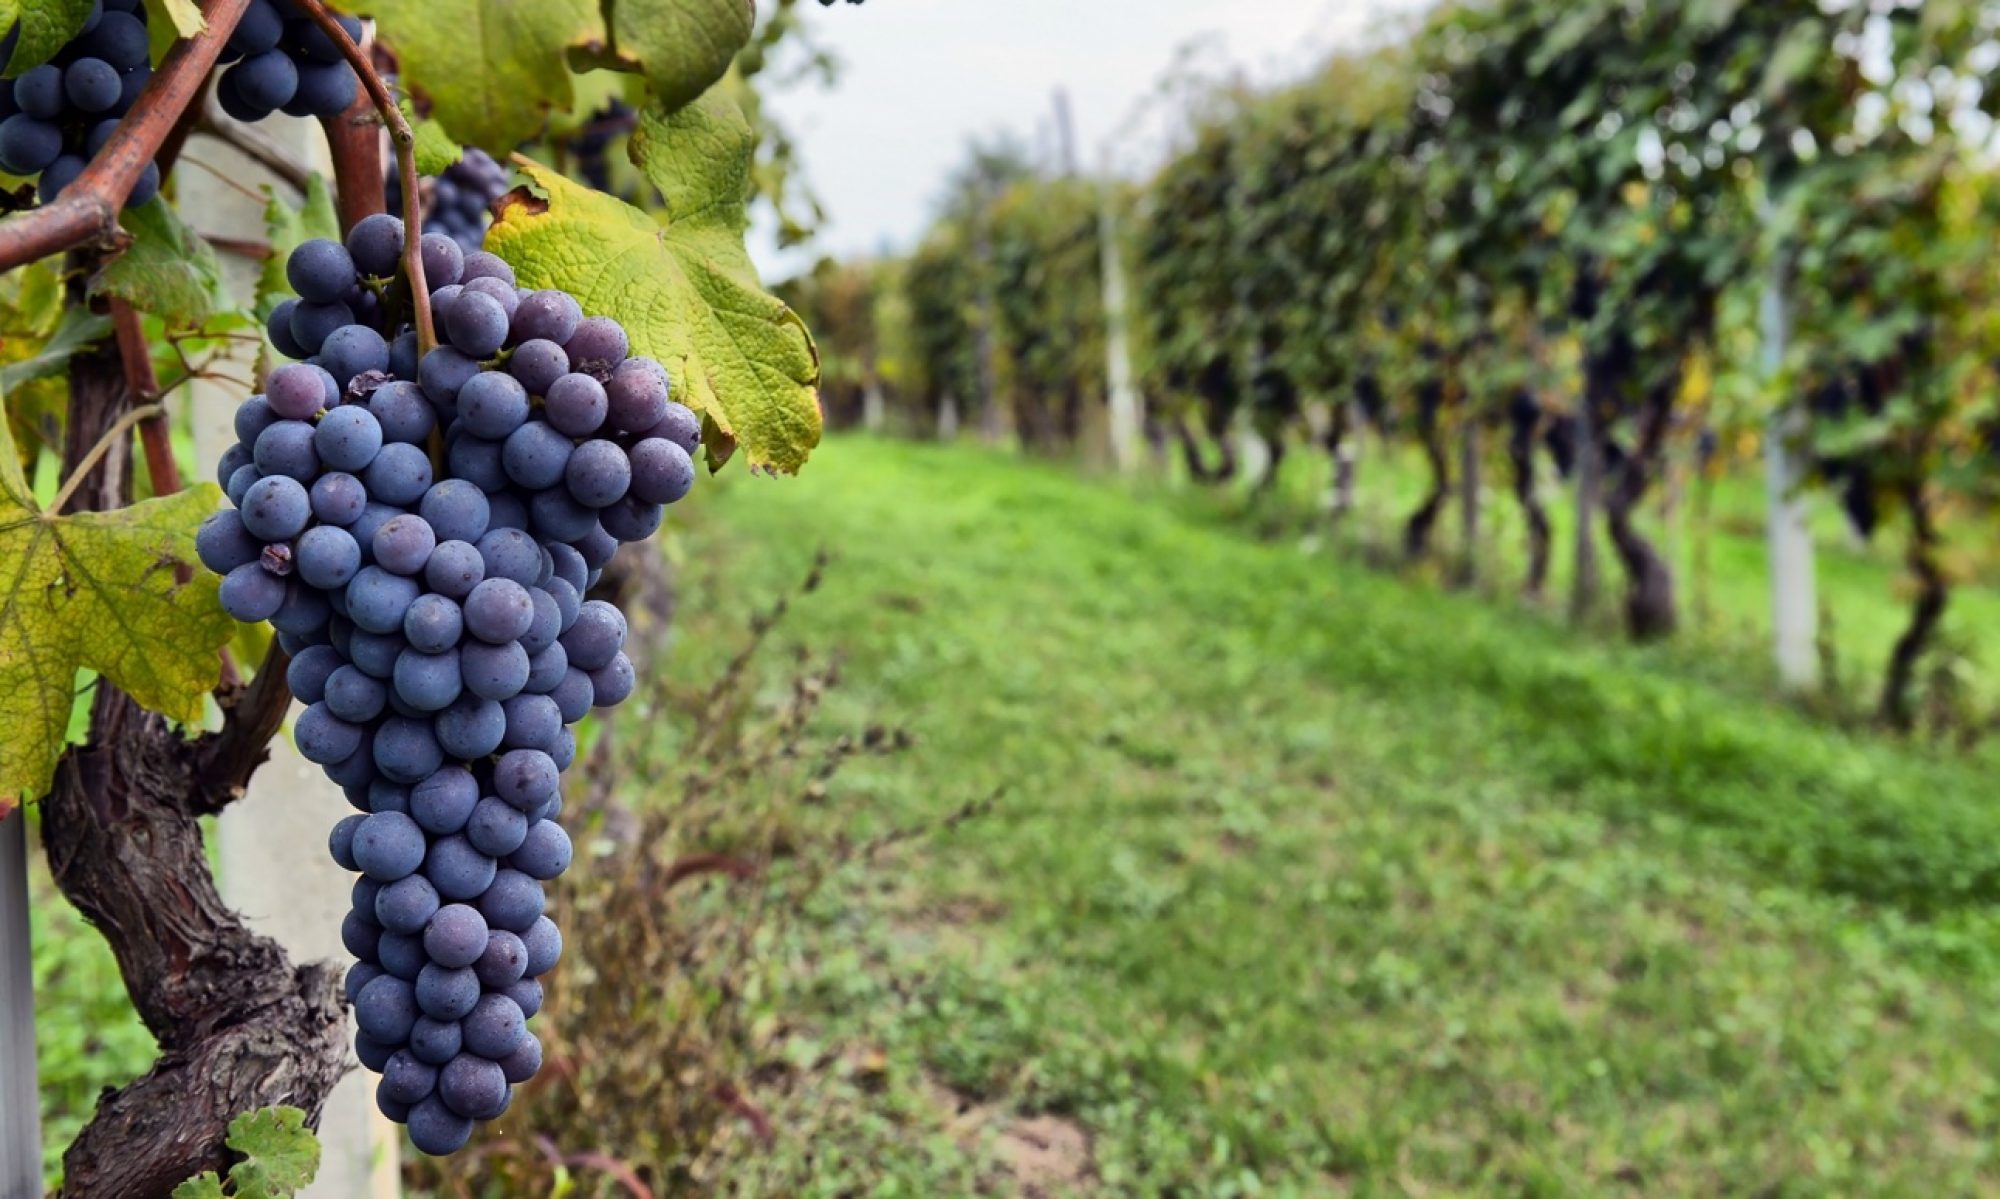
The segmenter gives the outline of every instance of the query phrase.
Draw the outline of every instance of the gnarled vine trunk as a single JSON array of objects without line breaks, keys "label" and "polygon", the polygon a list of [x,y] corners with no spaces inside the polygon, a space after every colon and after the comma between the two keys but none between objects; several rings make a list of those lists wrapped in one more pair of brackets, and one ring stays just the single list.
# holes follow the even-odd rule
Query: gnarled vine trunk
[{"label": "gnarled vine trunk", "polygon": [[1611,538],[1626,575],[1625,613],[1629,634],[1636,640],[1657,640],[1674,634],[1678,625],[1675,579],[1670,565],[1636,524],[1637,508],[1649,489],[1663,456],[1670,424],[1674,382],[1667,381],[1650,388],[1640,415],[1640,430],[1636,445],[1621,461],[1605,500],[1605,516]]},{"label": "gnarled vine trunk", "polygon": [[1912,523],[1906,563],[1919,584],[1911,611],[1911,619],[1892,649],[1881,700],[1881,719],[1898,730],[1907,731],[1915,725],[1915,706],[1912,694],[1916,672],[1941,623],[1949,601],[1949,585],[1940,560],[1941,537],[1935,523],[1927,491],[1921,479],[1913,478],[1898,488]]},{"label": "gnarled vine trunk", "polygon": [[1531,599],[1540,599],[1544,593],[1551,557],[1552,525],[1538,494],[1535,454],[1541,436],[1542,416],[1539,404],[1525,393],[1516,397],[1510,410],[1511,424],[1508,449],[1513,494],[1523,513],[1528,534],[1528,566],[1523,592]]},{"label": "gnarled vine trunk", "polygon": [[[274,654],[251,688],[227,698],[225,728],[192,741],[100,679],[89,741],[64,755],[41,809],[43,839],[52,876],[64,895],[107,938],[138,1014],[160,1044],[160,1056],[146,1075],[101,1097],[92,1120],[64,1154],[63,1199],[166,1199],[175,1186],[197,1172],[229,1166],[224,1141],[229,1120],[244,1112],[283,1103],[303,1109],[313,1122],[346,1066],[346,1027],[339,972],[329,963],[294,966],[278,944],[252,932],[223,904],[209,870],[198,820],[239,797],[277,729],[286,705],[282,654]],[[107,348],[78,356],[72,363],[66,463],[71,469],[131,402],[117,359]],[[129,454],[114,446],[73,499],[74,510],[107,510],[130,502]]]},{"label": "gnarled vine trunk", "polygon": [[1451,481],[1449,458],[1442,427],[1442,413],[1444,384],[1440,381],[1426,381],[1419,399],[1419,435],[1430,473],[1431,486],[1424,499],[1404,522],[1403,548],[1405,559],[1414,560],[1428,553],[1432,534],[1449,498]]}]

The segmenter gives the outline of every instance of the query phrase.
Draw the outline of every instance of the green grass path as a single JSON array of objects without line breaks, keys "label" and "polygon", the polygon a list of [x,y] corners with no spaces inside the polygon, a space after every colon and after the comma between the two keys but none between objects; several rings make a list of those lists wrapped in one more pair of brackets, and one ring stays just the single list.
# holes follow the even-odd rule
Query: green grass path
[{"label": "green grass path", "polygon": [[[814,1127],[792,1128],[796,1194],[940,1195],[1020,1187],[990,1166],[1009,1118],[1053,1112],[1088,1137],[1087,1180],[1054,1193],[1203,1196],[1356,1194],[1945,1195],[2000,1193],[1996,898],[2000,898],[2000,792],[1974,764],[1840,734],[1715,678],[1715,663],[1579,640],[1525,614],[1243,535],[1191,510],[1002,455],[846,438],[828,444],[800,480],[709,483],[685,538],[679,650],[695,678],[735,641],[729,630],[800,577],[819,548],[836,556],[825,585],[789,616],[780,637],[844,657],[846,681],[826,713],[836,726],[885,722],[915,733],[917,748],[841,775],[841,806],[888,826],[1002,792],[996,811],[922,845],[911,867],[862,875],[843,886],[801,946],[797,982],[825,1041],[882,1051],[896,1120],[873,1127],[829,1104]],[[985,1140],[966,1134],[954,1107],[987,1114]]]}]

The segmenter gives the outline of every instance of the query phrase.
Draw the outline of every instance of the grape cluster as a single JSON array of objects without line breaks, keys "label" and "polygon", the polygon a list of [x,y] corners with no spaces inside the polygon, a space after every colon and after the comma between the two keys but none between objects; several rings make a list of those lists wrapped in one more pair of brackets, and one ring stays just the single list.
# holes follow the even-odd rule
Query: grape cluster
[{"label": "grape cluster", "polygon": [[[468,147],[460,159],[434,179],[423,207],[423,232],[448,235],[468,253],[482,248],[492,205],[510,189],[510,171],[482,150]],[[391,163],[386,190],[388,211],[402,212],[403,202],[400,173],[395,163]]]},{"label": "grape cluster", "polygon": [[[219,103],[231,117],[254,123],[280,111],[293,116],[333,116],[345,111],[359,96],[359,79],[333,40],[288,0],[251,0],[221,56],[230,66],[221,75],[216,88]],[[363,27],[358,19],[342,16],[335,18],[352,39],[360,39]]]},{"label": "grape cluster", "polygon": [[[147,15],[142,0],[99,0],[78,35],[49,62],[0,87],[0,168],[19,176],[40,176],[39,197],[49,203],[80,176],[91,158],[104,146],[151,76]],[[159,191],[160,172],[156,163],[148,163],[128,198],[128,205],[144,204]]]},{"label": "grape cluster", "polygon": [[420,359],[406,326],[403,222],[382,214],[359,221],[343,243],[311,240],[291,253],[286,272],[299,297],[270,331],[279,350],[304,360],[271,371],[263,393],[243,402],[217,472],[235,506],[211,517],[196,538],[202,563],[222,575],[221,604],[239,621],[271,621],[290,655],[290,689],[307,707],[293,728],[298,750],[342,786],[357,811],[333,828],[329,849],[342,867],[359,873],[342,941],[358,960],[345,980],[359,1028],[356,1056],[380,1077],[376,1102],[428,1154],[452,1153],[540,1067],[541,1045],[525,1025],[543,1003],[540,979],[559,959],[562,937],[545,910],[544,884],[569,866],[573,849],[561,825],[560,777],[577,755],[573,725],[591,709],[620,703],[635,687],[623,615],[613,604],[583,598],[621,543],[645,539],[692,485],[699,426],[654,360],[629,356],[625,331],[560,291],[519,289],[506,262],[430,233],[419,244],[442,344]]},{"label": "grape cluster", "polygon": [[598,192],[610,193],[612,189],[609,150],[616,138],[631,133],[636,115],[635,110],[621,99],[614,98],[610,103],[593,114],[589,122],[571,139],[570,148],[575,157],[580,177]]}]

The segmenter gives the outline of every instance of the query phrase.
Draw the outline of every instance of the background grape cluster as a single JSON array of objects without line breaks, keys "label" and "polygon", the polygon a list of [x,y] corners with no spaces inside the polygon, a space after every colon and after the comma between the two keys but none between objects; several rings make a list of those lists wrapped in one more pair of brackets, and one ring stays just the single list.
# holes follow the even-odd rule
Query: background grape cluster
[{"label": "background grape cluster", "polygon": [[[423,232],[448,235],[467,253],[481,248],[491,217],[491,206],[511,188],[509,170],[479,148],[466,148],[461,159],[434,179],[423,207]],[[390,213],[402,212],[403,201],[400,172],[392,162],[386,185],[387,208]]]},{"label": "background grape cluster", "polygon": [[[90,159],[101,149],[151,77],[147,15],[142,0],[99,0],[80,32],[51,62],[31,69],[12,81],[0,81],[0,167],[17,176],[40,176],[38,194],[44,204],[54,199],[82,173]],[[127,200],[128,205],[143,204],[159,191],[160,173],[157,163],[148,164]]]},{"label": "background grape cluster", "polygon": [[[359,92],[359,78],[330,38],[288,0],[252,0],[225,47],[222,60],[231,64],[219,77],[216,98],[227,113],[240,121],[257,122],[279,111],[294,116],[333,117],[354,104]],[[361,38],[363,24],[353,17],[338,16],[337,21],[353,40]]]},{"label": "background grape cluster", "polygon": [[693,413],[670,400],[667,372],[651,359],[629,357],[625,331],[561,292],[520,290],[507,263],[430,233],[419,243],[442,345],[419,360],[407,321],[403,223],[383,214],[358,222],[344,242],[308,241],[290,255],[286,273],[299,296],[272,313],[272,343],[300,361],[271,371],[264,392],[243,403],[217,472],[235,506],[210,518],[196,540],[203,564],[222,575],[221,603],[239,621],[271,621],[291,659],[287,679],[305,709],[293,729],[298,749],[344,788],[356,811],[332,830],[331,854],[358,877],[342,940],[358,960],[346,979],[358,1022],[357,1057],[380,1076],[377,1103],[427,1154],[454,1152],[540,1067],[541,1045],[525,1025],[543,1001],[539,978],[557,963],[562,937],[545,912],[544,883],[566,869],[573,850],[561,826],[560,776],[577,755],[573,725],[591,709],[620,703],[634,688],[623,614],[612,604],[583,598],[621,543],[645,539],[692,485],[699,428]]}]

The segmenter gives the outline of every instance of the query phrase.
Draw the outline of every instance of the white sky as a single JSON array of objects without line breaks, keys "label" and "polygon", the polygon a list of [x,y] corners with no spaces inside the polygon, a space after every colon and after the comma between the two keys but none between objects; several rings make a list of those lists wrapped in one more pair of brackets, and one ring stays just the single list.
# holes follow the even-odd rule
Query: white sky
[{"label": "white sky", "polygon": [[1330,50],[1363,41],[1388,18],[1426,8],[1426,0],[867,0],[862,5],[801,3],[804,18],[843,65],[833,91],[803,86],[775,96],[770,105],[800,137],[806,173],[829,213],[818,242],[802,251],[781,255],[767,226],[753,231],[752,250],[768,279],[788,275],[821,254],[848,255],[907,247],[924,231],[948,173],[961,161],[967,140],[1010,129],[1031,145],[1053,149],[1053,92],[1066,88],[1074,116],[1079,160],[1090,168],[1115,136],[1114,159],[1126,174],[1137,174],[1156,160],[1161,128],[1170,120],[1156,99],[1158,84],[1185,46],[1201,41],[1200,72],[1213,77],[1239,67],[1258,82],[1297,76]]}]

